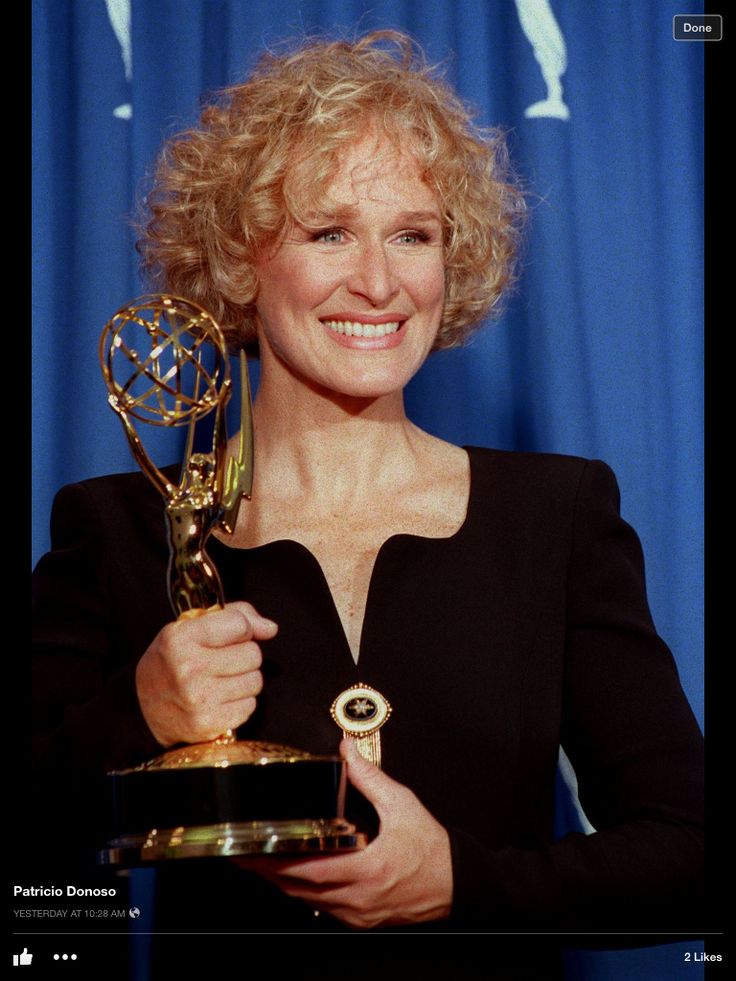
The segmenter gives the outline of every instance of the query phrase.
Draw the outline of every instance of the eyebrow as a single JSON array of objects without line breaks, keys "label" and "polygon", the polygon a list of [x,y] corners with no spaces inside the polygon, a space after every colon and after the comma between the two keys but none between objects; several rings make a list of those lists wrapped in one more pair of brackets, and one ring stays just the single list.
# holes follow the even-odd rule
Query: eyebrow
[{"label": "eyebrow", "polygon": [[434,211],[410,211],[401,213],[398,217],[402,223],[408,223],[428,221],[435,221],[440,223],[441,219],[439,213]]},{"label": "eyebrow", "polygon": [[[357,208],[346,206],[334,210],[314,212],[306,217],[309,223],[334,222],[349,220],[355,217],[357,213]],[[397,224],[409,224],[432,221],[441,224],[441,218],[439,212],[425,210],[407,211],[399,213],[396,217]]]}]

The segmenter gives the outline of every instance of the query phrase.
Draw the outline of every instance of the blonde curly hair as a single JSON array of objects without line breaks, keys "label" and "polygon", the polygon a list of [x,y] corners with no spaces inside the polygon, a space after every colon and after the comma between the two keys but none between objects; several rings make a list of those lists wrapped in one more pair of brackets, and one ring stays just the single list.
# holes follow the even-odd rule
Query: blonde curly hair
[{"label": "blonde curly hair", "polygon": [[446,298],[434,350],[460,346],[491,312],[497,312],[503,295],[512,282],[525,209],[524,196],[511,173],[505,138],[500,130],[474,126],[470,112],[406,34],[395,31],[376,31],[354,41],[317,39],[281,54],[264,53],[248,81],[225,89],[202,111],[199,125],[170,138],[163,148],[146,201],[147,219],[138,245],[144,271],[156,286],[199,302],[218,320],[232,348],[253,347],[256,341],[256,306],[258,283],[254,262],[266,247],[274,245],[292,221],[306,222],[305,215],[323,200],[341,151],[372,125],[417,160],[424,180],[438,196],[443,222]]}]

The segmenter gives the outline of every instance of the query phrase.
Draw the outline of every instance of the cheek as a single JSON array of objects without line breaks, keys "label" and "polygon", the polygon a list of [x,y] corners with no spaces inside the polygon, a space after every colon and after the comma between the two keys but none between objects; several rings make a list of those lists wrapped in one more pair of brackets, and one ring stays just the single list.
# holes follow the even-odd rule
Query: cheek
[{"label": "cheek", "polygon": [[412,279],[412,290],[417,304],[427,308],[442,307],[445,299],[445,270],[442,264],[433,264],[423,269],[416,269]]},{"label": "cheek", "polygon": [[282,272],[280,276],[272,281],[268,293],[268,302],[272,309],[277,306],[282,312],[288,311],[297,316],[307,314],[329,297],[339,284],[342,273],[338,264],[323,263],[315,263],[298,255]]}]

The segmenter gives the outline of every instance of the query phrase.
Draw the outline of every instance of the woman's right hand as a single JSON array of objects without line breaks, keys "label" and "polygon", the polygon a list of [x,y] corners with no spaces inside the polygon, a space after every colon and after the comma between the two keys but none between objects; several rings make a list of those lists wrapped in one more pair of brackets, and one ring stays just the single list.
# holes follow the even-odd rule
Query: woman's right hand
[{"label": "woman's right hand", "polygon": [[253,713],[263,682],[260,670],[262,655],[257,641],[271,639],[279,629],[275,623],[263,617],[247,602],[238,601],[198,617],[180,619],[163,627],[139,661],[136,670],[136,690],[143,715],[155,738],[165,749],[180,742],[193,743],[208,741],[243,724]]}]

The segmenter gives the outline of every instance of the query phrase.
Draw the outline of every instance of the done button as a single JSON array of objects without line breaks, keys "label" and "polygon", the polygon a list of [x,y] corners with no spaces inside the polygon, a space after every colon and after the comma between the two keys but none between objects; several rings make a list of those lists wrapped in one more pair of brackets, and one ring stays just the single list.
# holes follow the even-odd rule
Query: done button
[{"label": "done button", "polygon": [[684,41],[718,41],[722,39],[722,15],[692,15],[674,15],[673,20],[673,36],[675,40]]}]

